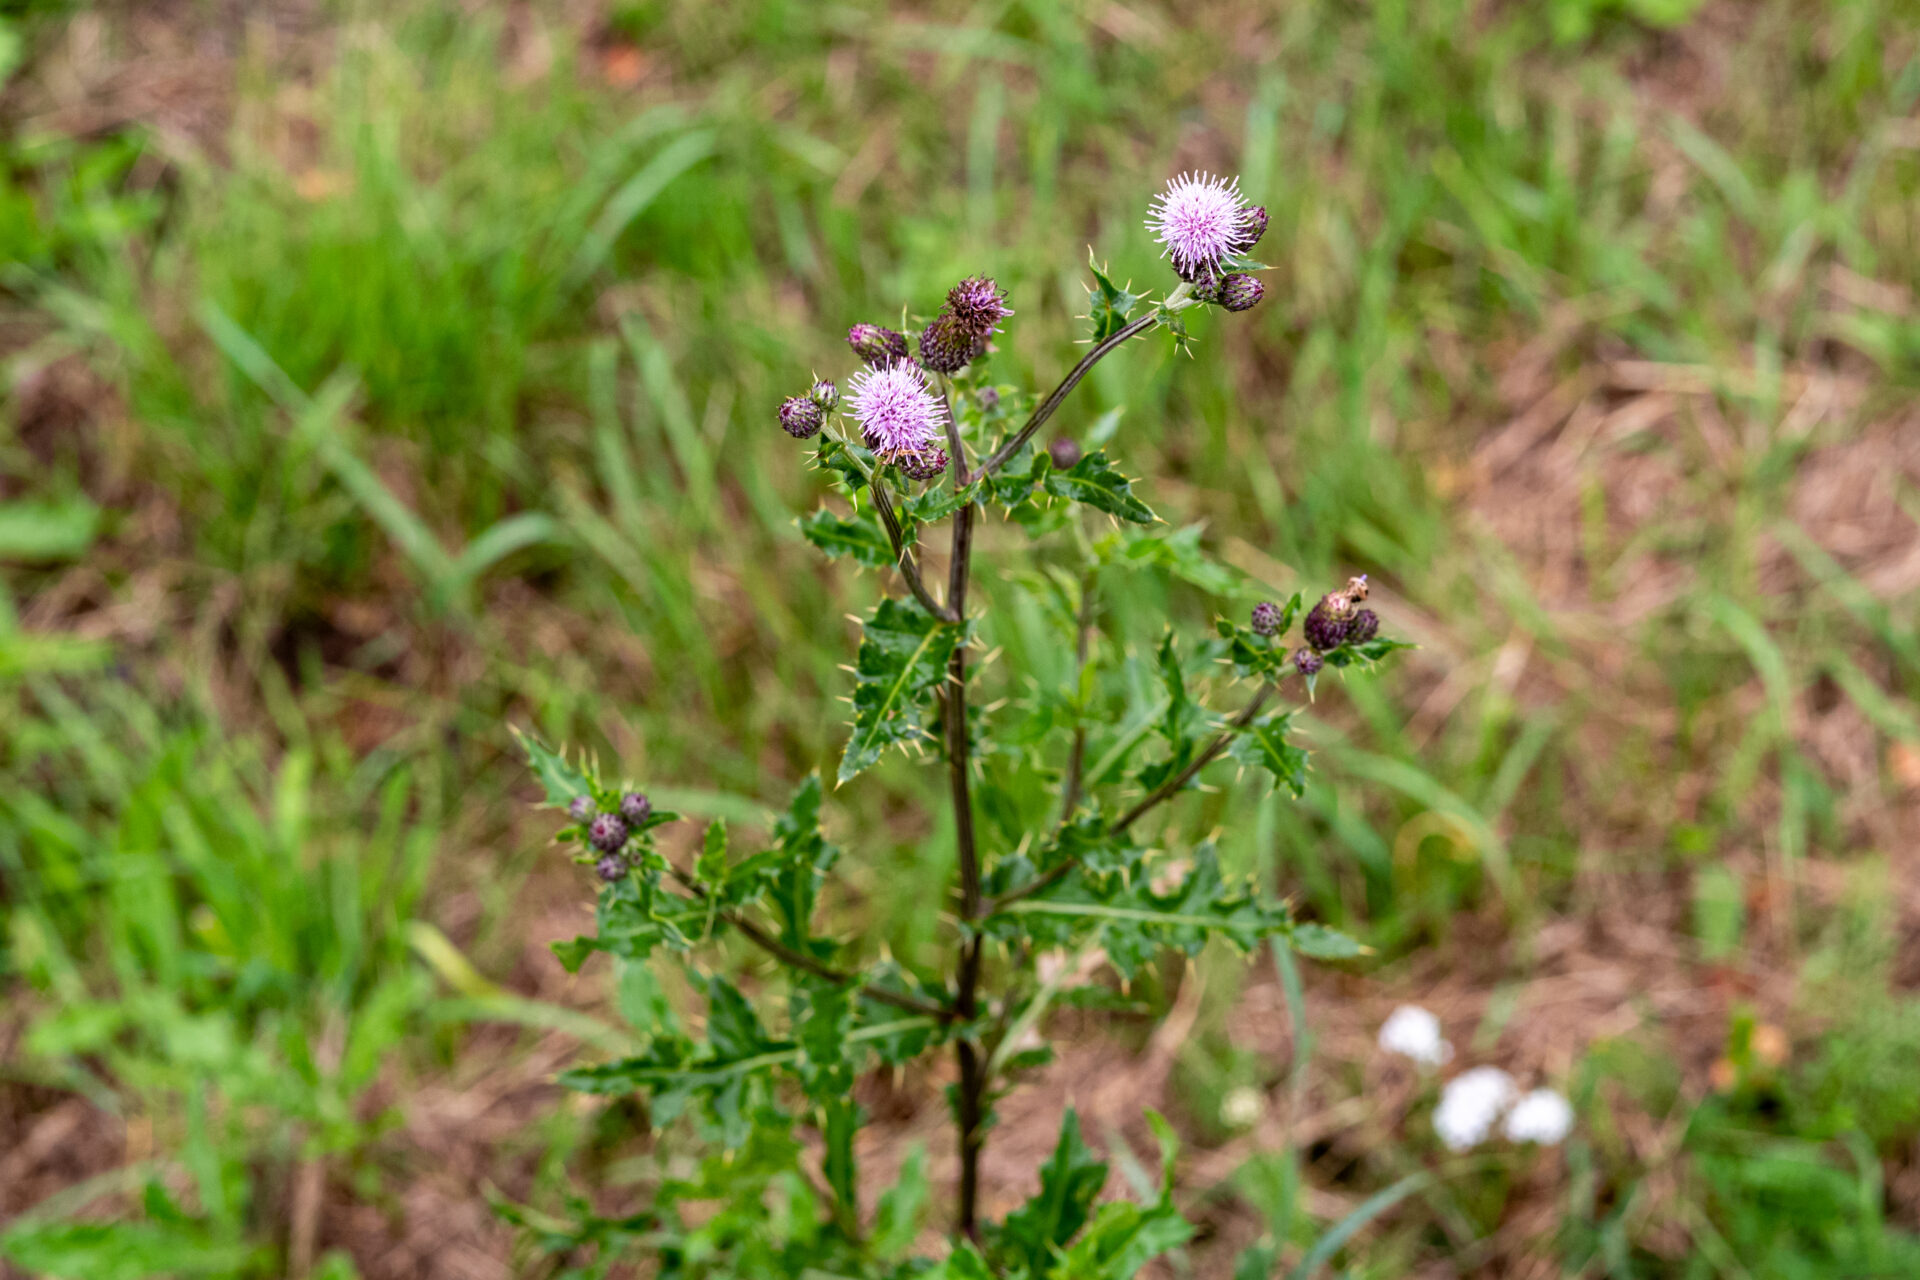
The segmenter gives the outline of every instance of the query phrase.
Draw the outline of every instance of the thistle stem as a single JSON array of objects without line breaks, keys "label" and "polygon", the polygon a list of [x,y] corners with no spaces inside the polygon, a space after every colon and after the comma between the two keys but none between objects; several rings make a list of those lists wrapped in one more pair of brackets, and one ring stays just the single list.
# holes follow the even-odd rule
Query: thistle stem
[{"label": "thistle stem", "polygon": [[[961,642],[952,650],[945,693],[945,731],[962,903],[962,936],[952,1014],[968,1022],[978,1014],[978,986],[982,956],[982,939],[975,926],[982,908],[981,874],[970,797],[970,741],[967,721],[966,646]],[[956,1040],[956,1054],[960,1077],[957,1092],[956,1119],[961,1166],[956,1230],[962,1237],[977,1238],[978,1177],[986,1078],[984,1059],[969,1032]],[[973,504],[967,503],[954,516],[947,605],[959,619],[964,619],[972,546]]]},{"label": "thistle stem", "polygon": [[1154,326],[1159,320],[1158,308],[1136,319],[1097,345],[1064,377],[1060,383],[1036,408],[1022,428],[983,463],[975,474],[981,477],[992,474],[1022,447],[1058,409],[1067,396],[1099,360],[1128,340]]},{"label": "thistle stem", "polygon": [[[714,915],[786,966],[806,972],[837,985],[849,985],[858,981],[855,975],[832,967],[814,957],[786,946],[744,915],[730,908],[721,908]],[[953,1011],[911,995],[870,984],[861,984],[858,993],[875,1001],[907,1011],[948,1021],[955,1016]],[[707,892],[699,882],[676,867],[669,866],[669,872],[695,899],[706,900]]]},{"label": "thistle stem", "polygon": [[876,469],[867,476],[876,509],[888,534],[896,559],[896,564],[915,599],[933,616],[950,625],[959,622],[959,614],[950,607],[940,605],[930,594],[924,584],[910,546],[906,544],[903,531],[889,493]]},{"label": "thistle stem", "polygon": [[[1247,727],[1264,707],[1275,686],[1267,683],[1217,737],[1178,775],[1157,787],[1107,828],[1108,835],[1120,835],[1149,810],[1175,796],[1202,770],[1223,752],[1237,733]],[[1078,858],[1066,860],[1015,889],[1009,891],[985,906],[983,915],[990,916],[1011,904],[1042,892],[1064,878],[1080,864]],[[1273,676],[1276,681],[1287,673],[1290,667],[1284,667]]]}]

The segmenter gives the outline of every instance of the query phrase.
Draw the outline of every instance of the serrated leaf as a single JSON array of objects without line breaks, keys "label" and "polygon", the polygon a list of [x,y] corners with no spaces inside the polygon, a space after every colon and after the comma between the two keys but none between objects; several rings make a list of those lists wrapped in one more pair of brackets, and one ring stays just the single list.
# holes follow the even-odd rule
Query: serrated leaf
[{"label": "serrated leaf", "polygon": [[1323,658],[1328,666],[1343,668],[1350,666],[1369,666],[1380,661],[1393,652],[1416,648],[1410,643],[1377,636],[1360,644],[1345,644],[1324,654]]},{"label": "serrated leaf", "polygon": [[1151,508],[1132,494],[1130,481],[1114,467],[1103,450],[1085,454],[1071,469],[1048,471],[1043,478],[1043,486],[1049,494],[1079,502],[1135,524],[1150,524],[1159,520]]},{"label": "serrated leaf", "polygon": [[1133,293],[1127,288],[1115,285],[1104,267],[1095,261],[1090,248],[1089,253],[1089,265],[1094,277],[1094,285],[1088,286],[1089,300],[1088,319],[1092,328],[1092,340],[1097,344],[1112,336],[1126,325],[1134,309],[1147,295]]},{"label": "serrated leaf", "polygon": [[728,878],[728,840],[725,819],[717,819],[708,826],[704,837],[702,850],[696,860],[695,873],[698,880],[712,893],[723,892]]},{"label": "serrated leaf", "polygon": [[1053,1269],[1046,1273],[1048,1280],[1131,1280],[1147,1262],[1187,1242],[1194,1230],[1168,1200],[1150,1207],[1124,1202],[1111,1202],[1102,1206],[1084,1234],[1068,1248]]},{"label": "serrated leaf", "polygon": [[876,516],[866,510],[844,518],[824,507],[798,521],[801,531],[808,541],[832,558],[848,557],[863,565],[880,568],[893,564],[895,558],[888,535]]},{"label": "serrated leaf", "polygon": [[902,516],[916,525],[929,525],[951,517],[963,507],[980,496],[982,482],[977,481],[956,492],[949,484],[926,489],[903,503]]},{"label": "serrated leaf", "polygon": [[1287,932],[1293,923],[1284,904],[1262,902],[1247,883],[1230,884],[1222,878],[1215,848],[1209,843],[1196,848],[1183,880],[1166,893],[1155,893],[1143,869],[1130,880],[1122,877],[1090,878],[1076,871],[1037,895],[1007,904],[999,914],[1022,917],[1036,946],[1098,944],[1120,974],[1129,978],[1163,949],[1174,949],[1195,956],[1210,937],[1223,937],[1245,952],[1267,937]]},{"label": "serrated leaf", "polygon": [[1323,960],[1343,960],[1356,958],[1367,954],[1368,948],[1346,934],[1317,923],[1296,924],[1287,935],[1288,944],[1297,952],[1311,958]]},{"label": "serrated leaf", "polygon": [[797,949],[811,951],[810,924],[820,885],[839,855],[838,848],[825,840],[820,828],[823,789],[818,774],[809,774],[796,790],[786,811],[777,818],[774,829],[776,846],[769,861],[770,905],[780,923],[782,941]]},{"label": "serrated leaf", "polygon": [[[916,1143],[909,1151],[892,1186],[879,1196],[868,1244],[873,1255],[884,1262],[896,1261],[906,1255],[918,1233],[919,1220],[927,1202],[929,1186],[926,1170],[925,1147]],[[990,1274],[976,1253],[975,1258],[981,1269],[976,1274],[983,1280],[988,1280]]]},{"label": "serrated leaf", "polygon": [[1037,449],[1029,442],[988,478],[987,483],[993,499],[1011,515],[1022,511],[1051,469],[1051,462],[1045,451]]},{"label": "serrated leaf", "polygon": [[1196,523],[1169,534],[1135,529],[1123,530],[1121,536],[1124,549],[1118,563],[1140,568],[1159,568],[1211,595],[1228,597],[1244,592],[1247,584],[1245,574],[1208,557],[1200,545],[1204,526]]},{"label": "serrated leaf", "polygon": [[1276,788],[1285,787],[1296,799],[1304,794],[1309,753],[1287,741],[1285,734],[1292,718],[1291,713],[1275,712],[1259,717],[1246,726],[1229,745],[1229,752],[1236,760],[1265,769],[1272,777]]},{"label": "serrated leaf", "polygon": [[582,771],[569,764],[563,755],[548,748],[536,738],[515,728],[513,732],[527,755],[530,768],[543,786],[549,804],[564,807],[575,797],[582,795],[593,796],[593,783]]},{"label": "serrated leaf", "polygon": [[842,758],[837,778],[842,784],[876,763],[887,747],[933,736],[923,723],[926,705],[945,676],[946,665],[963,632],[941,622],[912,602],[885,599],[865,625],[856,665],[853,731]]},{"label": "serrated leaf", "polygon": [[1097,1159],[1082,1139],[1076,1111],[1069,1107],[1063,1117],[1060,1135],[1052,1156],[1040,1171],[1041,1190],[1023,1206],[1011,1213],[999,1227],[988,1230],[993,1257],[1005,1267],[1024,1267],[1035,1276],[1047,1274],[1056,1249],[1065,1246],[1081,1228],[1108,1175],[1108,1164]]},{"label": "serrated leaf", "polygon": [[971,1244],[962,1240],[942,1262],[931,1271],[925,1273],[921,1280],[996,1280],[995,1273]]}]

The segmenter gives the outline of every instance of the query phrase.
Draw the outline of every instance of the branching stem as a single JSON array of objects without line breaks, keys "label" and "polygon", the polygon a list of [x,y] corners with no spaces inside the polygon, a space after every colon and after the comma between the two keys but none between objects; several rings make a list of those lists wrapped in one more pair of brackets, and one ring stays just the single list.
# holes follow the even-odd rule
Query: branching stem
[{"label": "branching stem", "polygon": [[1021,429],[979,467],[976,474],[982,476],[991,475],[1022,447],[1058,409],[1070,392],[1101,359],[1131,338],[1153,327],[1160,319],[1157,307],[1146,315],[1134,320],[1089,351],[1036,408]]}]

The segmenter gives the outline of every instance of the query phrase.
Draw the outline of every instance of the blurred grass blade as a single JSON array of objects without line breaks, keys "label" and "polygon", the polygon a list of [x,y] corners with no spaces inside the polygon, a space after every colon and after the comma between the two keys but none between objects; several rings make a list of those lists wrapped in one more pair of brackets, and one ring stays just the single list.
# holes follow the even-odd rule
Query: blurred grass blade
[{"label": "blurred grass blade", "polygon": [[41,562],[77,559],[90,547],[98,530],[100,509],[83,497],[68,500],[53,502],[16,501],[0,504],[0,561]]},{"label": "blurred grass blade", "polygon": [[1317,1240],[1313,1246],[1289,1274],[1289,1280],[1307,1280],[1356,1234],[1372,1221],[1411,1195],[1436,1181],[1430,1173],[1423,1171],[1406,1177],[1364,1201]]},{"label": "blurred grass blade", "polygon": [[715,132],[708,130],[687,134],[664,147],[610,197],[601,215],[580,246],[568,270],[569,283],[580,284],[605,264],[621,234],[675,179],[714,151]]}]

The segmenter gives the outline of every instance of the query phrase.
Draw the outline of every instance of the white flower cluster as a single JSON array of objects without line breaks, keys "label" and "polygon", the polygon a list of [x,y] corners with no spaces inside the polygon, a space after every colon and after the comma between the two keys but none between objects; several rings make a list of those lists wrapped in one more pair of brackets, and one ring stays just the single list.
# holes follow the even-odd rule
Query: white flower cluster
[{"label": "white flower cluster", "polygon": [[[1444,1084],[1433,1119],[1436,1134],[1450,1151],[1465,1151],[1487,1140],[1504,1115],[1503,1135],[1512,1142],[1557,1145],[1570,1134],[1575,1116],[1568,1100],[1556,1091],[1542,1088],[1522,1095],[1512,1075],[1496,1067],[1476,1067]],[[1428,1010],[1407,1004],[1396,1008],[1381,1027],[1378,1042],[1382,1050],[1406,1057],[1426,1068],[1436,1068],[1453,1058],[1453,1046],[1444,1039],[1438,1019]]]}]

